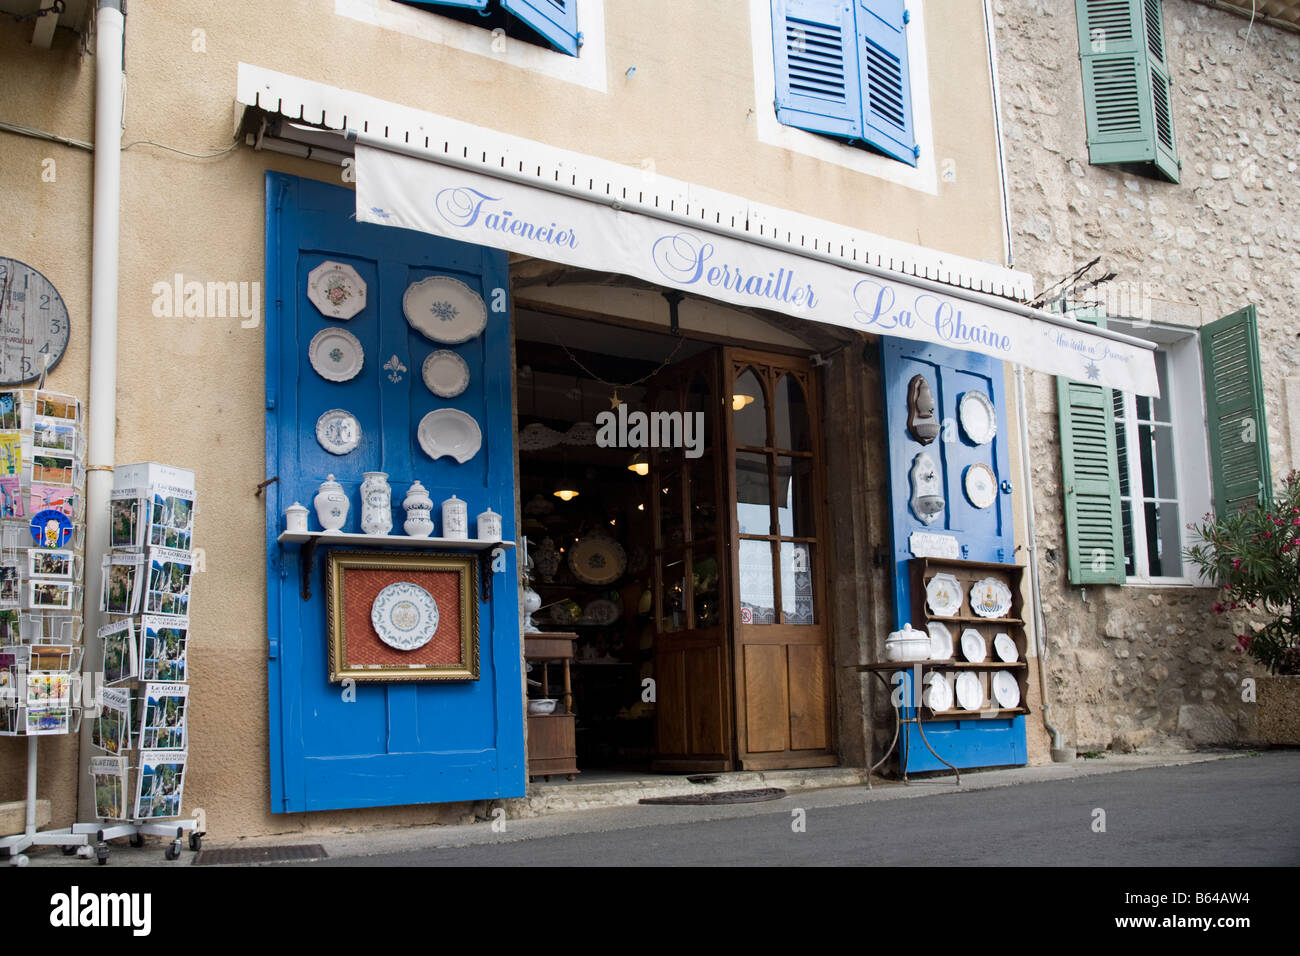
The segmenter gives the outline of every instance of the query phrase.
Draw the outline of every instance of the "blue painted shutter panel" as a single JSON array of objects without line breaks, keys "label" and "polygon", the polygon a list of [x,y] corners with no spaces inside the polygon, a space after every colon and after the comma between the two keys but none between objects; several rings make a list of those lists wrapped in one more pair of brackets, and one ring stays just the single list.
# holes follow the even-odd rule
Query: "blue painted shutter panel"
[{"label": "blue painted shutter panel", "polygon": [[777,117],[781,123],[810,131],[844,137],[859,138],[862,132],[861,101],[852,0],[772,0],[772,23],[775,75],[775,102]]},{"label": "blue painted shutter panel", "polygon": [[529,26],[561,52],[574,56],[578,56],[579,36],[577,20],[577,0],[500,0],[501,7]]},{"label": "blue painted shutter panel", "polygon": [[481,11],[486,8],[488,0],[401,0],[410,5],[424,7],[450,7],[467,8]]},{"label": "blue painted shutter panel", "polygon": [[914,166],[917,160],[909,77],[905,13],[903,0],[857,0],[856,28],[858,37],[859,76],[863,119],[863,140],[885,154]]}]

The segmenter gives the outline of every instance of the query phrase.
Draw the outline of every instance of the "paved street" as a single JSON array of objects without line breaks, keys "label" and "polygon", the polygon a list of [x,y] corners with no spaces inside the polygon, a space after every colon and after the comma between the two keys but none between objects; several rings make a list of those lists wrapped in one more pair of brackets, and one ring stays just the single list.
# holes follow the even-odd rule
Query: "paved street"
[{"label": "paved street", "polygon": [[[475,827],[484,843],[349,858],[336,856],[318,865],[411,866],[436,865],[514,866],[563,865],[958,865],[1221,866],[1300,865],[1300,751],[1279,751],[1253,756],[963,792],[945,781],[929,780],[915,784],[930,794],[916,799],[879,800],[859,787],[800,793],[771,803],[728,808],[640,807],[573,814],[572,832],[560,833],[536,821],[509,821],[505,832],[482,836],[489,826]],[[805,812],[806,832],[792,829],[801,808]],[[1094,832],[1101,820],[1098,810],[1104,811],[1105,832]]]}]

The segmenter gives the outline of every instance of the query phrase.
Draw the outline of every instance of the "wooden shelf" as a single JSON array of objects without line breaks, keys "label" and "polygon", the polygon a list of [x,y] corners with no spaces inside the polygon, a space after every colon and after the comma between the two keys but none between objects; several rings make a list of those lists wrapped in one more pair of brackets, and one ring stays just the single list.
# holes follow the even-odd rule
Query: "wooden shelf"
[{"label": "wooden shelf", "polygon": [[870,671],[908,671],[920,664],[922,671],[957,669],[1007,670],[1027,669],[1027,661],[1008,662],[994,661],[977,662],[926,659],[919,661],[891,661],[856,665],[856,669],[861,672]]},{"label": "wooden shelf", "polygon": [[923,618],[927,622],[973,624],[980,625],[999,625],[1022,626],[1026,623],[1022,619],[1006,617],[996,618],[984,618],[976,616],[958,616],[944,617],[930,614],[927,612]]},{"label": "wooden shelf", "polygon": [[500,546],[510,549],[515,547],[515,541],[492,541],[476,539],[458,539],[429,537],[421,538],[404,535],[371,535],[355,533],[314,531],[304,532],[294,532],[284,531],[277,537],[280,544],[297,543],[332,543],[351,546],[371,546],[422,549],[442,549],[472,551],[481,551]]},{"label": "wooden shelf", "polygon": [[928,715],[929,719],[939,720],[950,719],[994,719],[1006,717],[1024,715],[1030,713],[1026,707],[970,710],[958,709],[939,711],[934,711],[927,707],[921,709]]}]

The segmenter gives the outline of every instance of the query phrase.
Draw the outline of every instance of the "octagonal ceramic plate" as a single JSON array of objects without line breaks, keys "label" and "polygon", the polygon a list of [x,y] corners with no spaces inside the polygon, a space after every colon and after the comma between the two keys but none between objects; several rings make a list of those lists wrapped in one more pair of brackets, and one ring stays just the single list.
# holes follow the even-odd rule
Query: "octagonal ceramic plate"
[{"label": "octagonal ceramic plate", "polygon": [[366,307],[366,284],[353,267],[336,261],[326,261],[312,270],[308,277],[308,298],[325,317],[335,319],[346,320],[353,317]]},{"label": "octagonal ceramic plate", "polygon": [[424,645],[435,635],[439,621],[439,612],[435,599],[426,590],[411,582],[397,582],[382,589],[373,602],[371,614],[372,623],[380,639],[389,646],[399,651],[412,651]]}]

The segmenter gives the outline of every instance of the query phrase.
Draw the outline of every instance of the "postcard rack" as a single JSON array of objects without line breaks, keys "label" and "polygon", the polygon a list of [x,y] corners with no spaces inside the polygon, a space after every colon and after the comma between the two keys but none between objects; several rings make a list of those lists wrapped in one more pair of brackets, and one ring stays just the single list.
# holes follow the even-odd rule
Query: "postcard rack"
[{"label": "postcard rack", "polygon": [[68,828],[40,831],[36,825],[38,746],[41,737],[76,735],[83,717],[82,647],[85,448],[82,407],[76,398],[39,389],[0,391],[0,736],[27,736],[26,819],[23,833],[0,839],[0,847],[13,865],[24,866],[28,861],[23,851],[32,846],[56,845],[88,855],[87,837]]}]

